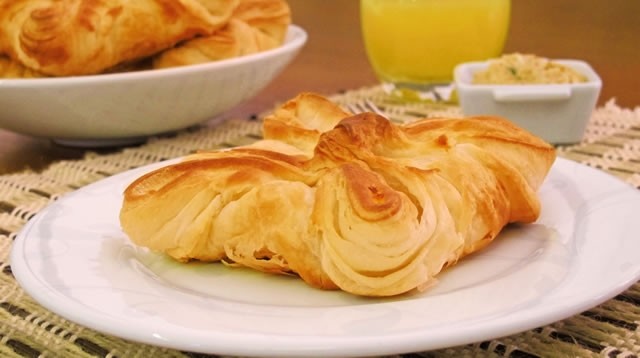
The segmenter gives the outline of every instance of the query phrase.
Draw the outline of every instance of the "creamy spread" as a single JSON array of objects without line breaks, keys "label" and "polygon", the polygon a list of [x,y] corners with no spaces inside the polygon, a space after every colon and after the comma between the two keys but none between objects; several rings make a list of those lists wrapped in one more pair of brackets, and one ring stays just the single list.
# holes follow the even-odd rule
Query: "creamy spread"
[{"label": "creamy spread", "polygon": [[477,84],[557,84],[587,82],[587,78],[582,74],[569,67],[550,60],[546,58],[528,54],[513,53],[504,55],[500,58],[489,61],[489,65],[486,70],[476,72],[473,77],[472,83]]}]

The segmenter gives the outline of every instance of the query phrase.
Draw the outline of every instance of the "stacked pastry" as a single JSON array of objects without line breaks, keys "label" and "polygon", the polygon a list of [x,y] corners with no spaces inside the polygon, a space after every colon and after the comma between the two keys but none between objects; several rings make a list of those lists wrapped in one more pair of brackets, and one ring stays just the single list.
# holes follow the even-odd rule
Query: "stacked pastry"
[{"label": "stacked pastry", "polygon": [[555,159],[555,151],[550,145],[501,118],[479,117],[460,119],[434,118],[403,125],[393,124],[385,118],[372,113],[352,115],[325,98],[312,94],[302,94],[275,110],[264,122],[264,139],[252,145],[225,151],[201,152],[140,177],[126,189],[120,218],[123,229],[134,243],[168,255],[180,261],[218,261],[271,273],[296,275],[312,286],[324,289],[340,289],[357,295],[388,296],[423,289],[434,283],[437,274],[463,257],[484,247],[494,240],[505,225],[514,222],[529,223],[536,220],[540,212],[540,203],[536,193]]},{"label": "stacked pastry", "polygon": [[19,78],[53,76],[75,76],[127,70],[160,68],[193,64],[240,56],[273,48],[282,44],[290,21],[290,10],[285,0],[141,0],[133,1],[117,0],[101,1],[79,0],[0,0],[0,78]]}]

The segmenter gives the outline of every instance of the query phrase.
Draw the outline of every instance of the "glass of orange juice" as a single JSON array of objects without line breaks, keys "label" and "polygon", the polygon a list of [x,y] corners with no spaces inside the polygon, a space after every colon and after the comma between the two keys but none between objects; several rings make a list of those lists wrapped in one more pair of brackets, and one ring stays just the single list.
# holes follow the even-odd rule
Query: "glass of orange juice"
[{"label": "glass of orange juice", "polygon": [[437,85],[448,84],[452,81],[454,67],[460,63],[470,61],[479,61],[500,56],[507,36],[510,19],[510,0],[360,0],[361,21],[363,38],[368,58],[375,72],[387,90],[396,93],[418,95],[429,92]]}]

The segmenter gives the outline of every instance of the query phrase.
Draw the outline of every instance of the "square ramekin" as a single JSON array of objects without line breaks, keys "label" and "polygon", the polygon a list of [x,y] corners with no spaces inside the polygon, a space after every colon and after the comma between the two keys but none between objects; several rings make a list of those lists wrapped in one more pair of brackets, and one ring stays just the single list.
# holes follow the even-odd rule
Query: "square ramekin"
[{"label": "square ramekin", "polygon": [[473,84],[472,80],[474,72],[488,68],[488,62],[471,62],[458,65],[454,71],[454,81],[463,113],[468,116],[481,115],[493,115],[507,118],[517,125],[553,144],[569,144],[581,141],[584,135],[585,129],[596,105],[602,85],[602,80],[587,62],[576,60],[552,60],[553,62],[570,67],[587,77],[587,81],[582,83],[564,84],[501,85],[487,84]]}]

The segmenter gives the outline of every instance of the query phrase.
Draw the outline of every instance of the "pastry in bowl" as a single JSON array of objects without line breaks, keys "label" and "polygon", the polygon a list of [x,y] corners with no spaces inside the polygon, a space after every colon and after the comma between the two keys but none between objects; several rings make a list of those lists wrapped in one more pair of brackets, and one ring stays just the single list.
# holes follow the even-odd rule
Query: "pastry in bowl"
[{"label": "pastry in bowl", "polygon": [[[122,0],[102,1],[78,0],[0,0],[0,78],[63,77],[100,74],[187,65],[235,57],[267,50],[283,44],[290,19],[290,10],[285,0],[149,0],[127,1]],[[185,44],[205,54],[205,57],[177,55]],[[153,64],[156,57],[160,57],[159,64]],[[162,60],[167,55],[174,61]]]},{"label": "pastry in bowl", "polygon": [[339,289],[362,296],[390,296],[423,289],[435,283],[437,274],[465,256],[490,244],[506,224],[535,222],[540,212],[540,203],[536,193],[555,159],[554,147],[501,118],[487,117],[422,119],[406,125],[397,125],[374,113],[350,114],[325,98],[312,94],[300,94],[265,119],[265,139],[249,146],[223,151],[200,152],[138,178],[126,188],[119,218],[124,231],[135,244],[166,254],[180,261],[219,261],[271,273],[297,275],[309,285],[323,289]]},{"label": "pastry in bowl", "polygon": [[203,63],[237,57],[268,50],[279,46],[284,42],[286,31],[291,19],[289,7],[285,1],[279,0],[242,0],[236,7],[224,27],[207,36],[197,37],[166,50],[154,57],[153,62],[153,68],[163,68]]}]

